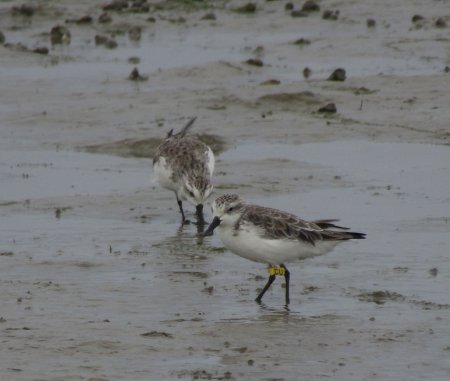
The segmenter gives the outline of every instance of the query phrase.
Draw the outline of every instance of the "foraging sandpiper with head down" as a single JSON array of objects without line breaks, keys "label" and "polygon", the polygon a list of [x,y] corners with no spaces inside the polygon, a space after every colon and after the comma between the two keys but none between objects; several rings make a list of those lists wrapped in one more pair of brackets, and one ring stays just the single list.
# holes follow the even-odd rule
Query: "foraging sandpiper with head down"
[{"label": "foraging sandpiper with head down", "polygon": [[347,228],[341,227],[334,224],[335,220],[328,220],[306,221],[290,213],[263,206],[247,204],[237,194],[226,194],[219,197],[213,202],[212,207],[214,218],[204,235],[212,235],[216,227],[223,243],[229,250],[242,257],[257,262],[269,264],[269,278],[267,283],[255,300],[260,303],[263,296],[278,275],[284,276],[286,285],[285,292],[285,299],[286,305],[290,303],[289,289],[290,274],[284,263],[325,254],[330,251],[339,243],[352,239],[365,239],[365,233],[349,232]]},{"label": "foraging sandpiper with head down", "polygon": [[204,224],[203,209],[203,205],[213,190],[211,179],[213,173],[215,160],[213,152],[206,144],[195,138],[186,135],[196,118],[192,118],[180,132],[173,134],[173,129],[169,132],[165,140],[158,146],[153,162],[153,166],[154,176],[161,186],[174,192],[182,217],[182,224],[187,222],[183,209],[182,201],[186,200],[196,206],[196,211],[197,219],[199,224]]}]

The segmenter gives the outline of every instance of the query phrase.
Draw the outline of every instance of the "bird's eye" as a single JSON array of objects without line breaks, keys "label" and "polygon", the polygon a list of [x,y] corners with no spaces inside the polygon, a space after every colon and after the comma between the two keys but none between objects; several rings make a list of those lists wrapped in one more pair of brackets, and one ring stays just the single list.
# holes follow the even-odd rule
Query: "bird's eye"
[{"label": "bird's eye", "polygon": [[234,208],[233,207],[229,207],[228,209],[228,213],[229,212],[233,211]]}]

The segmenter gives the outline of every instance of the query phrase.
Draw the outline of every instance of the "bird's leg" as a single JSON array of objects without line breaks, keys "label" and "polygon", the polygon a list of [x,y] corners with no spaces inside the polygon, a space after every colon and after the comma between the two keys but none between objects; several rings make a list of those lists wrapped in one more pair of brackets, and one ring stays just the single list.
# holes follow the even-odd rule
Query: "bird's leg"
[{"label": "bird's leg", "polygon": [[266,291],[268,290],[271,285],[274,281],[276,277],[276,275],[275,274],[271,274],[269,277],[268,281],[261,292],[260,293],[255,300],[256,302],[261,303],[261,300]]},{"label": "bird's leg", "polygon": [[199,225],[204,225],[205,223],[204,217],[203,214],[203,204],[198,204],[196,207],[196,211],[197,221]]},{"label": "bird's leg", "polygon": [[177,201],[182,217],[182,225],[188,222],[186,221],[188,220],[186,220],[182,205],[182,201],[177,197]]},{"label": "bird's leg", "polygon": [[285,284],[285,300],[287,306],[290,302],[289,292],[290,274],[289,270],[287,269],[285,265],[284,266],[283,264],[279,266],[282,267],[285,271],[284,270]]}]

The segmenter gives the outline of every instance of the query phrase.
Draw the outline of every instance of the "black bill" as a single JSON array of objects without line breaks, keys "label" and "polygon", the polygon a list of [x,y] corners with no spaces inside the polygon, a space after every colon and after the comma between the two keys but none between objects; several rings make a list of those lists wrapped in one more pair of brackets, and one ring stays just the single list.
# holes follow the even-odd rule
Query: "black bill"
[{"label": "black bill", "polygon": [[221,222],[220,218],[216,216],[211,223],[207,229],[203,234],[203,236],[209,236],[213,235],[213,232],[214,230]]}]

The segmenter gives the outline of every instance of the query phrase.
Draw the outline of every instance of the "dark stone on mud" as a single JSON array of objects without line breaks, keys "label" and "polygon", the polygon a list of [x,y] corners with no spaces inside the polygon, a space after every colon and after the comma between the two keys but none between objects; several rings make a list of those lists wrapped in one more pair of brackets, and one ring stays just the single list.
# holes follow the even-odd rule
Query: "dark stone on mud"
[{"label": "dark stone on mud", "polygon": [[136,0],[131,3],[131,12],[138,13],[145,13],[149,12],[150,8],[150,6],[147,2],[147,0]]},{"label": "dark stone on mud", "polygon": [[434,277],[436,277],[438,274],[438,268],[432,268],[429,270],[429,274]]},{"label": "dark stone on mud", "polygon": [[312,42],[308,39],[302,38],[299,39],[294,42],[294,44],[299,45],[308,45]]},{"label": "dark stone on mud", "polygon": [[95,37],[95,44],[98,45],[105,45],[109,38],[107,36],[97,35]]},{"label": "dark stone on mud", "polygon": [[156,18],[154,17],[148,17],[146,21],[149,22],[155,23],[156,22]]},{"label": "dark stone on mud", "polygon": [[83,16],[77,20],[76,21],[77,24],[91,24],[93,22],[93,18],[89,15],[84,15],[86,16]]},{"label": "dark stone on mud", "polygon": [[333,10],[325,10],[322,15],[322,19],[327,20],[332,20],[334,21],[338,19],[339,15],[339,10],[331,11]]},{"label": "dark stone on mud", "polygon": [[208,13],[203,16],[202,16],[200,20],[206,20],[215,21],[216,19],[216,15],[214,13],[210,12],[211,13]]},{"label": "dark stone on mud", "polygon": [[4,44],[5,42],[5,37],[2,31],[0,31],[0,44]]},{"label": "dark stone on mud", "polygon": [[140,58],[136,56],[133,56],[128,58],[128,62],[135,65],[139,63],[140,63]]},{"label": "dark stone on mud", "polygon": [[129,80],[134,81],[144,81],[148,80],[148,76],[141,75],[138,70],[137,68],[134,68],[130,74],[128,78]]},{"label": "dark stone on mud", "polygon": [[50,32],[51,42],[53,45],[58,44],[70,44],[71,36],[70,31],[64,26],[57,25],[52,28]]},{"label": "dark stone on mud", "polygon": [[445,66],[444,71],[445,73],[449,73],[450,71],[450,66]]},{"label": "dark stone on mud", "polygon": [[182,16],[177,17],[179,18],[174,18],[166,19],[170,22],[176,24],[182,24],[187,22],[186,18]]},{"label": "dark stone on mud", "polygon": [[108,23],[112,22],[112,18],[111,17],[108,13],[104,12],[98,18],[98,22],[101,23]]},{"label": "dark stone on mud", "polygon": [[329,10],[324,10],[324,12],[322,14],[322,19],[330,19],[332,17],[333,13],[333,11]]},{"label": "dark stone on mud", "polygon": [[68,19],[67,18],[66,23],[75,23],[80,25],[85,24],[91,24],[93,21],[92,17],[90,15],[86,15],[76,19]]},{"label": "dark stone on mud", "polygon": [[118,45],[116,41],[106,36],[98,35],[96,35],[95,38],[95,45],[98,46],[103,46],[109,49],[113,49],[117,48]]},{"label": "dark stone on mud", "polygon": [[375,20],[371,18],[370,18],[366,20],[366,24],[368,28],[374,28],[376,25],[376,20]]},{"label": "dark stone on mud", "polygon": [[261,67],[264,65],[262,60],[258,58],[252,58],[245,61],[248,65],[254,66]]},{"label": "dark stone on mud", "polygon": [[280,80],[272,79],[268,79],[270,80],[266,80],[260,83],[261,86],[269,86],[278,85],[282,82]]},{"label": "dark stone on mud", "polygon": [[327,80],[332,81],[345,81],[346,77],[346,73],[345,69],[339,68],[335,70],[334,70],[332,74],[329,76]]},{"label": "dark stone on mud", "polygon": [[422,22],[426,19],[421,15],[415,14],[412,18],[412,22],[415,23]]},{"label": "dark stone on mud", "polygon": [[286,11],[290,11],[294,9],[294,6],[292,2],[287,2],[289,3],[286,3],[284,8],[285,8]]},{"label": "dark stone on mud", "polygon": [[108,49],[113,49],[117,48],[118,44],[115,40],[111,39],[108,39],[104,46]]},{"label": "dark stone on mud", "polygon": [[241,13],[245,13],[249,14],[251,13],[255,13],[257,9],[256,4],[251,2],[239,7],[234,9],[235,12]]},{"label": "dark stone on mud", "polygon": [[121,11],[124,9],[128,8],[128,1],[126,0],[115,0],[111,2],[102,6],[103,11],[104,10]]},{"label": "dark stone on mud", "polygon": [[315,1],[309,0],[305,2],[302,7],[301,10],[305,12],[315,12],[320,11],[320,7]]},{"label": "dark stone on mud", "polygon": [[48,55],[49,53],[49,49],[46,47],[38,47],[32,50],[34,51],[32,52],[43,55]]},{"label": "dark stone on mud", "polygon": [[303,70],[303,75],[305,79],[308,79],[310,77],[311,73],[312,72],[310,68],[306,67]]},{"label": "dark stone on mud", "polygon": [[33,6],[24,4],[20,6],[13,6],[12,9],[12,14],[15,15],[19,15],[23,16],[30,17],[34,15],[35,9]]},{"label": "dark stone on mud", "polygon": [[321,113],[336,113],[337,111],[336,105],[333,103],[328,103],[328,104],[318,109],[318,112]]},{"label": "dark stone on mud", "polygon": [[447,23],[445,19],[441,17],[439,18],[435,21],[435,26],[438,28],[445,28],[447,27]]},{"label": "dark stone on mud", "polygon": [[141,336],[145,337],[156,338],[172,338],[174,337],[173,334],[165,332],[151,331],[150,332],[146,332],[141,334]]},{"label": "dark stone on mud", "polygon": [[128,35],[130,40],[135,41],[139,41],[141,38],[142,28],[139,26],[132,26],[128,31]]}]

